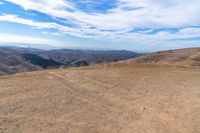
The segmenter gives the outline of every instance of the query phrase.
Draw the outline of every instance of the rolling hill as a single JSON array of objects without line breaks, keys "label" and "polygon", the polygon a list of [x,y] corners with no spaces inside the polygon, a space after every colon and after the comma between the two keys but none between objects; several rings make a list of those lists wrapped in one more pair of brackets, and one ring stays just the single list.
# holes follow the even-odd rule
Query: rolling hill
[{"label": "rolling hill", "polygon": [[0,75],[8,74],[12,74],[14,73],[27,71],[38,70],[42,68],[40,67],[35,65],[30,63],[31,62],[28,62],[24,59],[22,54],[21,51],[13,49],[7,48],[0,48]]},{"label": "rolling hill", "polygon": [[144,64],[149,64],[166,65],[171,66],[188,67],[200,67],[200,48],[190,48],[186,49],[181,49],[175,50],[163,51],[148,55],[140,57],[136,59],[131,60],[132,63],[132,61],[134,62]]},{"label": "rolling hill", "polygon": [[10,47],[8,48],[4,47],[0,47],[0,75],[11,74],[21,72],[37,70],[53,68],[64,67],[72,67],[87,66],[93,64],[105,63],[118,61],[121,60],[128,59],[142,55],[134,52],[126,51],[99,51],[77,50],[62,50],[64,49],[56,50],[49,50],[51,51],[28,48]]},{"label": "rolling hill", "polygon": [[[194,61],[190,64],[196,63],[200,60],[192,58],[198,54],[198,49],[183,49],[185,50],[168,51],[146,56],[131,60],[112,63],[108,65],[104,64],[94,65],[86,67],[63,69],[65,68],[32,72],[3,76],[0,77],[0,132],[31,133],[58,133],[80,133],[142,133],[196,133],[200,132],[200,71],[199,67],[192,67],[189,63],[186,68],[181,66],[183,62],[187,62]],[[181,63],[174,65],[175,59]],[[185,60],[179,60],[185,57]],[[156,55],[163,55],[161,57]]]},{"label": "rolling hill", "polygon": [[37,54],[47,59],[53,59],[53,60],[63,64],[68,67],[73,66],[79,66],[80,63],[86,64],[87,65],[104,63],[115,62],[120,60],[124,60],[133,58],[143,55],[141,54],[129,51],[123,50],[119,51],[111,50],[104,51],[90,50],[78,50],[64,49],[60,49],[58,50],[54,50],[38,52]]}]

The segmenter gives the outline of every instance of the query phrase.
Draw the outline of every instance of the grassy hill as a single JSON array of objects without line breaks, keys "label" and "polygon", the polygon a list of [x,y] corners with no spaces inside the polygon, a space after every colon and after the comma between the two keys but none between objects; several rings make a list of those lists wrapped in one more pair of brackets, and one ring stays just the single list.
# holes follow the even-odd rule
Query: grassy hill
[{"label": "grassy hill", "polygon": [[134,62],[144,64],[153,64],[164,65],[173,66],[190,67],[200,67],[200,48],[191,48],[187,49],[181,49],[175,50],[163,51],[152,54],[137,58],[138,59],[133,59]]},{"label": "grassy hill", "polygon": [[40,71],[3,76],[0,77],[0,132],[31,133],[39,132],[40,133],[52,133],[57,132],[61,133],[72,132],[91,133],[95,132],[104,133],[142,133],[146,132],[151,133],[198,133],[200,130],[199,122],[200,124],[200,69],[197,67],[181,67],[173,64],[175,59],[179,62],[187,62],[192,59],[192,64],[199,61],[196,57],[198,50],[192,49],[186,49],[184,50],[169,51],[154,54],[132,60],[109,64],[110,65],[103,64],[86,67],[64,69],[64,68],[50,70]]}]

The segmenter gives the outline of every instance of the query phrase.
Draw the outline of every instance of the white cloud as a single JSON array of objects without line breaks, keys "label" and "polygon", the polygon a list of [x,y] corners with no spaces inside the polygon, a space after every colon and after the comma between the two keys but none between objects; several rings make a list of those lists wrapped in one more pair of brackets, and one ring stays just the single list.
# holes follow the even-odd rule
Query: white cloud
[{"label": "white cloud", "polygon": [[60,36],[62,32],[62,34],[67,34],[79,37],[89,38],[104,39],[111,39],[116,40],[114,39],[121,40],[126,40],[139,42],[143,41],[143,43],[147,41],[160,41],[176,39],[182,39],[198,37],[200,36],[200,28],[184,28],[180,30],[175,34],[170,33],[165,31],[161,31],[157,33],[153,34],[145,34],[145,32],[150,32],[153,30],[149,30],[142,32],[137,33],[133,32],[127,32],[130,30],[124,30],[112,32],[104,31],[102,32],[96,29],[91,29],[87,27],[81,28],[72,28],[61,25],[55,23],[43,22],[39,22],[31,20],[20,18],[18,16],[14,15],[2,15],[4,16],[0,16],[0,21],[5,21],[17,23],[26,25],[31,26],[38,29],[55,29],[59,31],[59,33],[57,32],[53,33],[47,32],[42,32],[45,34],[50,34],[58,36]]},{"label": "white cloud", "polygon": [[1,2],[0,1],[0,5],[3,5],[5,3]]},{"label": "white cloud", "polygon": [[44,31],[41,33],[45,34],[57,36],[61,36],[64,35],[58,32],[48,32]]},{"label": "white cloud", "polygon": [[[109,39],[128,40],[139,43],[154,43],[167,40],[191,38],[200,36],[200,28],[184,28],[176,33],[172,34],[168,32],[164,31],[159,32],[154,34],[144,34],[147,32],[153,31],[153,29],[162,28],[175,28],[193,26],[200,24],[200,19],[199,15],[200,11],[200,0],[168,0],[164,1],[158,0],[119,0],[117,7],[109,10],[109,12],[105,13],[94,13],[88,14],[88,13],[76,8],[73,4],[65,0],[58,0],[54,1],[46,0],[40,0],[36,1],[30,0],[5,0],[21,6],[26,10],[34,10],[48,15],[55,18],[62,18],[62,20],[70,22],[78,26],[76,28],[62,25],[56,23],[48,22],[38,22],[31,20],[20,18],[15,15],[4,15],[0,16],[0,21],[6,21],[28,25],[40,29],[54,29],[58,30],[61,34],[67,34],[79,37],[92,38],[99,39]],[[135,28],[150,28],[150,30],[142,31],[138,33],[134,32],[128,32]]]},{"label": "white cloud", "polygon": [[95,35],[97,34],[101,34],[101,32],[97,30],[93,29],[90,29],[86,27],[80,28],[72,28],[57,24],[58,23],[43,22],[39,22],[27,19],[21,18],[15,15],[4,15],[0,16],[0,21],[6,21],[16,23],[22,24],[26,25],[31,26],[38,29],[55,29],[63,33],[76,36],[81,37],[89,37],[89,35],[84,35],[87,34],[91,34],[91,33]]},{"label": "white cloud", "polygon": [[[200,0],[169,0],[165,1],[155,0],[119,0],[119,4],[117,8],[110,10],[113,11],[106,14],[99,13],[91,14],[87,13],[75,8],[72,3],[70,3],[64,0],[59,0],[55,2],[50,1],[46,0],[35,1],[29,0],[5,0],[11,2],[12,2],[21,6],[25,9],[29,9],[38,11],[46,14],[51,16],[66,19],[72,21],[72,22],[81,26],[86,25],[90,25],[98,28],[99,29],[128,29],[134,27],[147,27],[151,28],[166,27],[177,27],[191,25],[195,25],[199,24],[200,20],[199,14],[200,10]],[[137,7],[141,7],[141,9],[135,10],[123,10],[124,7],[131,8]],[[73,13],[66,9],[71,9],[75,11]]]},{"label": "white cloud", "polygon": [[18,35],[10,34],[0,33],[0,43],[14,43],[25,44],[29,44],[44,45],[55,45],[55,41],[48,39],[34,37],[26,36]]}]

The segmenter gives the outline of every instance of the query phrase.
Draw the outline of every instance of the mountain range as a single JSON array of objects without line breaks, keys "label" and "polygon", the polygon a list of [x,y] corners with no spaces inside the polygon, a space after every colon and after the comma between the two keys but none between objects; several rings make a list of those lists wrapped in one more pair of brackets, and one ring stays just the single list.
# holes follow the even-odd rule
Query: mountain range
[{"label": "mountain range", "polygon": [[124,50],[118,51],[113,50],[111,51],[106,51],[78,50],[66,49],[48,50],[44,50],[28,48],[8,47],[0,47],[0,75],[11,74],[15,73],[22,72],[37,70],[52,68],[67,67],[71,67],[88,66],[88,65],[104,63],[115,62],[121,60],[129,59],[137,57],[142,55],[142,54],[134,52]]}]

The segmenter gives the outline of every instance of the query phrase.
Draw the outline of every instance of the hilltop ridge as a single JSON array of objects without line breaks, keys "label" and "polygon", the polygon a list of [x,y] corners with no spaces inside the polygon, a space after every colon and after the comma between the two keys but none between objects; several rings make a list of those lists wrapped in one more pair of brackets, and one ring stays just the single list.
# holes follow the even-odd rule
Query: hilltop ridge
[{"label": "hilltop ridge", "polygon": [[153,54],[152,54],[137,58],[138,59],[133,59],[134,62],[139,63],[146,63],[162,65],[174,66],[191,67],[200,67],[200,48],[188,48],[186,49],[182,49],[172,50],[157,52]]}]

